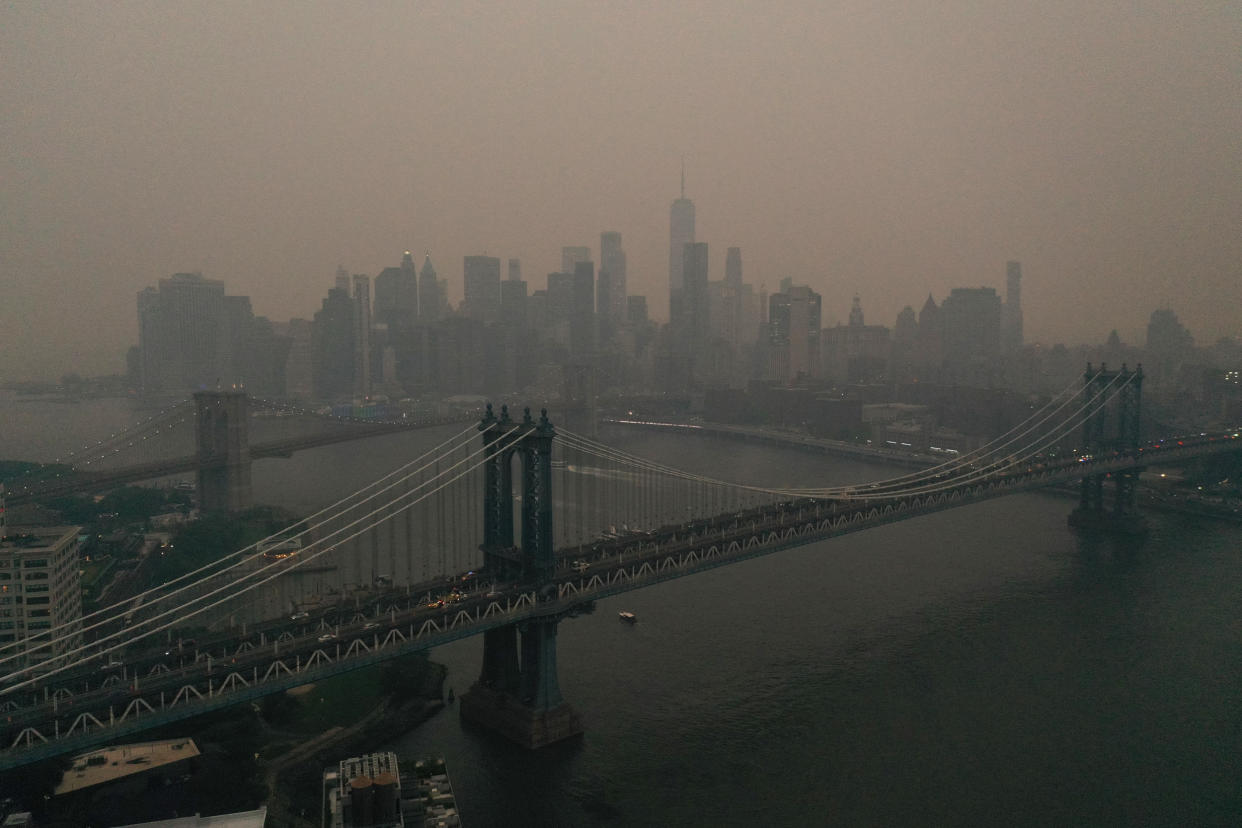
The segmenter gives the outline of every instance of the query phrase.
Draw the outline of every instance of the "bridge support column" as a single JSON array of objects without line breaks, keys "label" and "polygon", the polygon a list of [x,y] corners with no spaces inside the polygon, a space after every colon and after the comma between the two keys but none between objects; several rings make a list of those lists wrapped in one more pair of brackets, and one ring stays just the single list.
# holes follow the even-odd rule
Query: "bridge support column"
[{"label": "bridge support column", "polygon": [[[555,433],[545,414],[536,424],[528,409],[522,423],[512,423],[505,408],[497,420],[489,408],[480,426],[489,453],[485,476],[484,517],[484,578],[520,579],[534,590],[541,600],[555,596],[551,589],[556,567],[552,532],[551,447]],[[478,681],[461,697],[459,708],[461,717],[491,730],[529,748],[539,748],[583,733],[579,717],[560,694],[556,660],[556,634],[559,617],[533,619],[484,633],[483,667]],[[513,549],[513,502],[511,460],[515,452],[521,457],[522,505],[522,542],[520,550]]]},{"label": "bridge support column", "polygon": [[[1089,363],[1084,378],[1085,399],[1096,406],[1083,423],[1083,453],[1105,456],[1121,453],[1136,454],[1140,441],[1142,367],[1131,372],[1123,365],[1120,371],[1109,371],[1104,364],[1096,371]],[[1075,529],[1090,531],[1106,531],[1132,535],[1142,534],[1148,529],[1138,507],[1137,488],[1141,467],[1133,467],[1109,475],[1099,474],[1087,475],[1082,478],[1079,506],[1069,515],[1068,524]],[[1112,508],[1107,507],[1105,483],[1112,480]]]},{"label": "bridge support column", "polygon": [[485,416],[479,425],[485,448],[484,485],[484,519],[482,552],[484,557],[482,577],[495,582],[510,582],[521,577],[521,558],[514,544],[513,493],[512,461],[516,450],[514,442],[519,426],[510,419],[506,405],[502,407],[501,416],[497,420],[489,403]]},{"label": "bridge support column", "polygon": [[[521,628],[521,659],[519,685],[510,689],[494,683],[491,687],[481,681],[470,688],[461,698],[459,708],[463,719],[486,728],[530,749],[544,747],[582,734],[583,728],[579,715],[561,696],[557,674],[556,655],[556,635],[557,619],[541,619],[524,623]],[[493,632],[516,633],[517,626],[509,626]],[[485,639],[485,673],[488,658],[487,643]]]},{"label": "bridge support column", "polygon": [[486,631],[484,637],[483,667],[478,682],[485,687],[506,694],[515,694],[521,692],[521,677],[517,635],[518,629],[516,625],[509,625],[504,627]]},{"label": "bridge support column", "polygon": [[198,463],[197,492],[200,509],[205,512],[240,512],[252,506],[251,471],[248,438],[248,397],[243,391],[201,391],[194,394],[196,417],[195,432]]}]

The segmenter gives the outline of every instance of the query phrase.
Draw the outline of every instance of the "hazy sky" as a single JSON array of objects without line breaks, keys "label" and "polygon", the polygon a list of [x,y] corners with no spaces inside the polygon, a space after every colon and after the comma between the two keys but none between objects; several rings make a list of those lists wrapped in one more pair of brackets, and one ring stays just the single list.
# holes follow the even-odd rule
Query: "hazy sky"
[{"label": "hazy sky", "polygon": [[1144,3],[815,0],[809,2],[69,3],[41,1],[0,4],[0,378],[122,371],[124,350],[136,341],[135,293],[172,272],[201,270],[275,320],[314,314],[339,265],[373,276],[409,249],[430,255],[458,302],[464,254],[519,257],[532,291],[559,265],[561,245],[598,244],[601,229],[623,233],[632,293],[647,293],[655,317],[666,315],[668,222],[682,154],[714,280],[723,277],[725,247],[742,247],[747,282],[773,287],[786,275],[823,293],[825,324],[844,320],[856,291],[870,323],[891,325],[900,309],[958,286],[1003,286],[1006,259],[1022,261],[1027,340],[1100,342],[1112,327],[1139,344],[1151,309],[1172,307],[1201,344],[1242,330],[1242,7],[1236,0]]}]

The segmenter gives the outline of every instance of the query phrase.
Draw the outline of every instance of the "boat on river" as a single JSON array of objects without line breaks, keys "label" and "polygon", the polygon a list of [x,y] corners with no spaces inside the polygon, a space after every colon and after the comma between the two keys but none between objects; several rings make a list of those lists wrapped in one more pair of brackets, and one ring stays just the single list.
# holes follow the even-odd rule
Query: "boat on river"
[{"label": "boat on river", "polygon": [[636,615],[632,612],[628,611],[621,611],[619,614],[619,619],[623,622],[633,624],[637,621]]}]

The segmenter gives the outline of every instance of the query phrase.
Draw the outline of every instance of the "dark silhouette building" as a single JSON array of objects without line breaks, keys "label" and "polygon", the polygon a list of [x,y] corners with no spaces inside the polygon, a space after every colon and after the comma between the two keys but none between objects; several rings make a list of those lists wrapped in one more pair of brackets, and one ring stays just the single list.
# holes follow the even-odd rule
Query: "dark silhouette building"
[{"label": "dark silhouette building", "polygon": [[418,293],[417,274],[411,253],[407,250],[403,256],[400,267],[389,267],[381,271],[374,281],[374,297],[373,314],[375,322],[385,324],[392,330],[403,330],[412,327],[418,319]]},{"label": "dark silhouette building", "polygon": [[[627,265],[625,252],[622,248],[622,237],[619,232],[607,231],[601,233],[600,250],[599,294],[598,305],[601,318],[613,325],[622,324],[625,320],[627,285]],[[607,282],[607,290],[603,287]]]},{"label": "dark silhouette building", "polygon": [[311,367],[313,396],[320,401],[352,397],[355,384],[355,370],[354,351],[355,347],[354,302],[346,290],[334,287],[330,289],[322,304],[322,308],[315,313],[311,328]]},{"label": "dark silhouette building", "polygon": [[682,315],[681,303],[684,284],[685,245],[695,242],[695,208],[693,202],[685,197],[685,177],[683,168],[681,180],[681,196],[672,203],[670,211],[669,294],[669,317],[672,322]]},{"label": "dark silhouette building", "polygon": [[993,382],[1001,349],[1001,326],[1002,302],[993,287],[954,288],[944,302],[940,310],[943,342],[943,367],[946,379],[959,384],[986,386]]},{"label": "dark silhouette building", "polygon": [[1023,321],[1021,302],[1021,263],[1010,260],[1007,264],[1006,285],[1006,294],[1003,307],[1002,320],[1002,346],[1004,353],[1011,354],[1021,350],[1024,344]]},{"label": "dark silhouette building", "polygon": [[570,337],[571,360],[575,362],[590,362],[596,350],[595,284],[594,262],[589,261],[578,261],[575,266],[571,279]]},{"label": "dark silhouette building", "polygon": [[429,254],[426,253],[424,262],[419,272],[418,283],[418,303],[420,315],[420,320],[426,324],[434,323],[443,317],[445,313],[446,299],[442,285],[430,260]]},{"label": "dark silhouette building", "polygon": [[501,303],[500,286],[500,260],[494,257],[484,256],[465,256],[464,261],[464,300],[462,308],[463,315],[485,322],[493,322],[499,320]]}]

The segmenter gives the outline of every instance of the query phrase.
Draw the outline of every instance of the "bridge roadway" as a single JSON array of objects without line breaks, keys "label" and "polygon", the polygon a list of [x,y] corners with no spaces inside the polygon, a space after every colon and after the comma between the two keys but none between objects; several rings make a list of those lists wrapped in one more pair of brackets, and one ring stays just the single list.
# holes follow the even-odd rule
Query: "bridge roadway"
[{"label": "bridge roadway", "polygon": [[[1154,462],[1179,462],[1207,455],[1242,450],[1237,433],[1184,440],[1175,445],[1152,445],[1136,451],[1015,468],[988,480],[954,483],[942,474],[943,491],[868,499],[866,485],[841,498],[793,500],[656,530],[601,540],[588,550],[577,546],[562,550],[554,580],[538,589],[528,584],[507,584],[441,603],[390,593],[369,601],[366,609],[333,609],[305,620],[279,619],[198,642],[156,648],[129,654],[124,680],[99,669],[51,678],[36,691],[0,692],[6,721],[0,770],[119,740],[138,732],[532,618],[569,617],[591,609],[593,601],[720,566],[910,518],[1096,474],[1115,472]],[[586,571],[579,571],[570,559],[586,561]]]},{"label": "bridge roadway", "polygon": [[[95,491],[145,480],[193,472],[210,465],[203,462],[194,454],[96,472],[76,471],[69,476],[27,489],[12,489],[5,494],[8,505],[17,505],[34,499],[57,497],[80,492]],[[252,444],[249,448],[250,460],[286,457],[297,451],[360,439],[386,435],[394,433],[476,421],[479,416],[471,414],[461,416],[414,422],[359,424],[357,430],[319,433]]]}]

